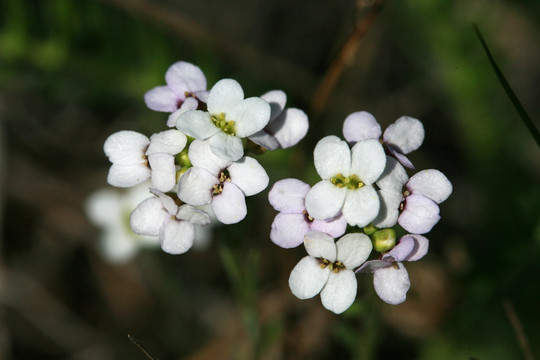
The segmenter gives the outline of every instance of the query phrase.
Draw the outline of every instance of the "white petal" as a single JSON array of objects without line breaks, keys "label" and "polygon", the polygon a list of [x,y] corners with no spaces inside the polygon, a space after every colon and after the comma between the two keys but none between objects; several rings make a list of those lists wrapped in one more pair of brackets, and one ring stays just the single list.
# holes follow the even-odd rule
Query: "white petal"
[{"label": "white petal", "polygon": [[219,184],[219,180],[207,171],[201,168],[196,167],[192,167],[180,177],[178,184],[178,196],[180,200],[191,205],[198,206],[207,204],[212,201],[213,186]]},{"label": "white petal", "polygon": [[246,196],[252,196],[264,190],[268,186],[269,178],[265,170],[254,158],[248,157],[244,157],[239,160],[231,164],[227,169],[229,173],[231,181],[243,191]]},{"label": "white petal", "polygon": [[403,264],[399,262],[395,264],[400,268],[396,269],[392,266],[376,270],[374,273],[373,281],[375,290],[378,296],[386,303],[394,305],[400,304],[406,300],[406,294],[410,287],[410,282],[408,274]]},{"label": "white petal", "polygon": [[311,187],[307,184],[297,179],[284,179],[275,183],[269,192],[268,197],[270,203],[275,210],[287,213],[294,213],[299,214],[305,210],[305,196]]},{"label": "white petal", "polygon": [[219,132],[213,136],[209,139],[211,148],[214,153],[215,154],[225,160],[235,161],[241,158],[244,154],[242,140],[238,137],[226,134],[222,132]]},{"label": "white petal", "polygon": [[398,218],[398,223],[407,231],[414,234],[423,234],[429,232],[440,219],[439,208],[436,203],[428,198],[421,195],[411,195],[406,198],[405,208]]},{"label": "white petal", "polygon": [[316,219],[324,220],[335,217],[341,210],[348,191],[346,187],[339,188],[327,180],[322,180],[311,188],[306,195],[305,203],[306,209],[310,216]]},{"label": "white petal", "polygon": [[207,107],[210,114],[214,115],[218,115],[222,113],[228,114],[234,107],[244,99],[244,93],[239,83],[232,79],[222,79],[215,84],[208,94]]},{"label": "white petal", "polygon": [[177,213],[178,209],[178,207],[172,197],[171,197],[160,191],[156,189],[150,188],[150,192],[159,198],[162,203],[163,208],[168,212],[170,216],[169,217],[173,216]]},{"label": "white petal", "polygon": [[173,113],[177,108],[177,103],[178,99],[174,92],[167,86],[159,86],[150,90],[145,93],[144,98],[146,104],[148,108],[155,111],[168,112]]},{"label": "white petal", "polygon": [[428,239],[420,235],[415,235],[407,234],[401,238],[398,244],[389,252],[384,255],[382,259],[389,262],[398,261],[416,261],[420,259],[426,255],[428,251],[429,247],[429,243]]},{"label": "white petal", "polygon": [[163,207],[160,199],[155,196],[144,201],[136,208],[132,211],[130,218],[130,226],[133,231],[139,235],[158,236],[161,227],[163,223],[170,215]]},{"label": "white petal", "polygon": [[341,238],[336,242],[337,254],[337,260],[343,263],[347,269],[352,270],[365,262],[371,254],[372,248],[372,243],[370,239],[367,235],[360,233],[349,233]]},{"label": "white petal", "polygon": [[176,216],[177,219],[187,221],[195,225],[202,226],[208,225],[212,222],[209,214],[203,210],[194,207],[188,204],[184,204],[179,207]]},{"label": "white petal", "polygon": [[329,179],[339,174],[349,177],[351,164],[351,152],[346,142],[335,136],[328,136],[321,139],[317,144],[314,150],[314,163],[317,171],[322,179]]},{"label": "white petal", "polygon": [[178,119],[180,115],[188,111],[195,110],[198,108],[198,102],[195,98],[191,97],[187,97],[181,105],[180,108],[173,110],[174,112],[171,113],[168,118],[167,122],[167,126],[170,127],[176,127]]},{"label": "white petal", "polygon": [[161,229],[159,236],[162,250],[170,254],[181,254],[186,252],[192,247],[195,235],[194,225],[187,221],[180,221],[168,219]]},{"label": "white petal", "polygon": [[268,133],[267,133],[265,129],[262,130],[257,132],[249,137],[249,141],[250,140],[268,150],[272,151],[277,149],[281,146],[280,145],[276,138],[272,135]]},{"label": "white petal", "polygon": [[353,304],[356,297],[357,289],[357,283],[355,275],[351,270],[343,269],[336,273],[331,271],[327,282],[321,292],[321,302],[325,308],[337,314],[341,313],[348,309]]},{"label": "white petal", "polygon": [[[100,250],[106,259],[110,262],[116,264],[122,264],[133,258],[137,251],[137,244],[136,240],[139,236],[132,232],[128,232],[121,227],[111,229],[105,232],[100,239]],[[155,239],[156,243],[157,239]]]},{"label": "white petal", "polygon": [[393,266],[391,262],[389,262],[381,260],[369,260],[371,261],[366,261],[362,266],[355,271],[355,273],[372,273],[379,269]]},{"label": "white petal", "polygon": [[271,227],[270,239],[277,245],[283,248],[291,248],[296,247],[303,243],[305,234],[310,230],[308,222],[307,222],[304,214],[290,214],[280,213],[276,215]]},{"label": "white petal", "polygon": [[143,182],[150,178],[151,172],[150,168],[145,165],[140,165],[124,166],[113,164],[109,170],[107,180],[108,183],[113,186],[125,188],[134,186]]},{"label": "white petal", "polygon": [[451,183],[443,173],[434,169],[427,170],[420,171],[411,178],[407,184],[407,189],[412,193],[426,196],[439,204],[447,199],[452,192],[453,188]]},{"label": "white petal", "polygon": [[222,131],[221,129],[214,125],[208,112],[197,110],[192,110],[179,114],[176,125],[177,129],[185,134],[198,139],[206,139]]},{"label": "white petal", "polygon": [[249,136],[263,129],[268,124],[270,117],[270,105],[262,99],[257,97],[252,97],[242,101],[229,112],[225,115],[228,121],[235,120],[236,135],[241,138]]},{"label": "white petal", "polygon": [[271,121],[280,115],[284,109],[286,104],[287,97],[284,91],[278,90],[272,90],[262,95],[261,98],[267,102],[268,102],[271,108]]},{"label": "white petal", "polygon": [[328,235],[327,234],[315,231],[309,231],[304,237],[304,245],[308,254],[315,258],[320,258],[328,260],[333,263],[336,259],[337,249],[333,238]]},{"label": "white petal", "polygon": [[152,186],[160,191],[165,192],[172,190],[176,183],[176,168],[174,162],[174,156],[164,153],[156,153],[148,156],[149,163],[152,170],[151,176]]},{"label": "white petal", "polygon": [[302,110],[294,108],[288,108],[279,117],[266,126],[265,130],[274,135],[275,139],[279,142],[280,148],[285,149],[295,145],[306,136],[309,127],[309,123],[307,115]]},{"label": "white petal", "polygon": [[375,219],[372,222],[373,225],[379,228],[386,228],[394,226],[397,222],[398,217],[400,213],[399,210],[400,205],[404,200],[404,196],[400,193],[390,191],[380,190],[376,192],[379,194],[380,204],[379,212]]},{"label": "white petal", "polygon": [[406,116],[403,116],[398,119],[386,129],[383,135],[384,142],[392,145],[403,154],[407,154],[419,148],[423,142],[424,138],[424,129],[422,123],[418,120],[414,118]]},{"label": "white petal", "polygon": [[173,129],[154,134],[150,138],[150,144],[146,152],[146,155],[150,155],[156,153],[166,153],[171,155],[175,155],[181,152],[184,148],[187,142],[186,136],[182,132]]},{"label": "white petal", "polygon": [[145,135],[132,131],[121,131],[113,134],[108,137],[104,144],[104,151],[106,155],[113,164],[128,166],[142,164],[145,162],[144,153],[150,142],[150,141]]},{"label": "white petal", "polygon": [[351,113],[345,120],[343,124],[343,134],[348,143],[354,144],[369,139],[379,139],[382,133],[381,127],[373,116],[373,115],[364,111]]},{"label": "white petal", "polygon": [[300,260],[298,264],[293,269],[289,278],[289,286],[293,294],[300,299],[308,299],[313,297],[320,293],[320,292],[326,283],[330,274],[328,267],[322,268],[320,261],[310,256],[306,256]]},{"label": "white petal", "polygon": [[193,166],[203,168],[216,177],[219,177],[220,173],[228,167],[232,163],[217,156],[211,149],[209,140],[194,140],[190,145],[188,153],[188,156]]},{"label": "white petal", "polygon": [[379,141],[371,139],[367,139],[354,145],[351,151],[351,165],[350,174],[356,174],[365,184],[370,185],[376,182],[384,171],[386,164],[386,156],[383,148]]},{"label": "white petal", "polygon": [[406,171],[402,165],[398,161],[391,157],[387,156],[385,169],[382,174],[380,178],[378,179],[377,184],[380,188],[384,190],[398,193],[402,193],[404,185],[409,179]]},{"label": "white petal", "polygon": [[212,208],[217,219],[224,224],[230,224],[237,223],[243,219],[244,219],[247,213],[247,209],[243,192],[235,185],[229,182],[225,182],[223,186],[223,190],[221,194],[213,197],[212,204]]},{"label": "white petal", "polygon": [[200,68],[190,63],[181,61],[170,66],[165,74],[165,78],[168,85],[181,99],[185,99],[185,93],[192,93],[197,91],[206,90],[206,79]]},{"label": "white petal", "polygon": [[118,222],[122,221],[121,216],[123,210],[122,206],[120,192],[107,188],[105,189],[101,189],[94,192],[87,198],[84,205],[86,214],[92,223],[98,226],[113,226]]},{"label": "white petal", "polygon": [[339,215],[333,218],[326,220],[320,220],[314,219],[311,223],[310,230],[322,232],[327,234],[334,238],[338,238],[345,233],[347,225],[346,221],[341,212]]},{"label": "white petal", "polygon": [[355,190],[349,190],[345,199],[342,212],[349,225],[362,227],[368,225],[378,215],[380,207],[380,201],[377,193],[372,186],[366,185],[359,189]]}]

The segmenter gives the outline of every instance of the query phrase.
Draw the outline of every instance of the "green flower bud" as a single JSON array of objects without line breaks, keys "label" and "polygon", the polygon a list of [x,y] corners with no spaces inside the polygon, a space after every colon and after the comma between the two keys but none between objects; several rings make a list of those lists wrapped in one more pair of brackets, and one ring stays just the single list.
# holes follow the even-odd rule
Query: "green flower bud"
[{"label": "green flower bud", "polygon": [[376,231],[374,234],[373,232],[372,238],[373,248],[378,252],[387,252],[393,248],[396,244],[396,234],[393,228],[387,228]]},{"label": "green flower bud", "polygon": [[378,228],[371,224],[369,224],[363,228],[363,232],[368,236],[374,234],[378,229]]}]

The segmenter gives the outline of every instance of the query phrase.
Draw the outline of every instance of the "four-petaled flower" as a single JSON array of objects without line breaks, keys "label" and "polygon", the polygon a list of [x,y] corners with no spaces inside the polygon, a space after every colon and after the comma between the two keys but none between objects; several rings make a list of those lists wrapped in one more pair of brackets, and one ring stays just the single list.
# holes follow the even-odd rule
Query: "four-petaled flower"
[{"label": "four-petaled flower", "polygon": [[343,215],[349,224],[353,226],[367,226],[377,215],[380,207],[379,198],[376,191],[372,186],[382,173],[385,168],[386,158],[381,144],[376,140],[370,139],[357,143],[350,150],[347,143],[335,136],[327,136],[319,141],[314,150],[314,161],[317,172],[323,180],[318,183],[307,193],[305,202],[308,213],[315,219],[327,219],[332,218],[342,211]]},{"label": "four-petaled flower", "polygon": [[223,79],[216,83],[209,93],[207,103],[207,111],[193,110],[182,113],[177,119],[177,128],[186,134],[201,140],[209,139],[211,149],[218,156],[226,160],[235,161],[241,158],[244,154],[242,138],[248,137],[263,129],[267,124],[270,118],[270,105],[263,99],[256,97],[244,99],[244,93],[239,83],[231,79]]},{"label": "four-petaled flower", "polygon": [[283,179],[274,184],[268,195],[269,201],[276,211],[280,211],[276,216],[271,227],[270,237],[273,242],[279,246],[285,248],[291,248],[300,245],[304,240],[304,236],[310,231],[317,231],[325,233],[335,238],[343,235],[348,224],[342,214],[327,220],[317,220],[312,218],[307,211],[305,207],[305,196],[311,187],[307,184],[297,179]]},{"label": "four-petaled flower", "polygon": [[372,243],[367,235],[359,233],[353,233],[345,235],[336,242],[329,235],[318,232],[309,232],[305,237],[304,244],[309,256],[302,258],[292,271],[289,278],[289,286],[293,294],[300,299],[309,299],[320,293],[322,303],[325,308],[337,314],[342,313],[350,307],[355,299],[357,291],[357,282],[353,269],[359,266],[366,261],[372,250]]}]

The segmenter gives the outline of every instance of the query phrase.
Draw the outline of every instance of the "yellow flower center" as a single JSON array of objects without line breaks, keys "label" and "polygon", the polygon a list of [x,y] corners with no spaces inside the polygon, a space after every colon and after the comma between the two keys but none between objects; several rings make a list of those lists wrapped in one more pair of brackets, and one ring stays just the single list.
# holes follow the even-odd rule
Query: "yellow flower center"
[{"label": "yellow flower center", "polygon": [[231,135],[236,135],[235,121],[232,120],[228,121],[226,119],[225,113],[221,113],[216,115],[212,115],[211,118],[213,123],[225,133]]},{"label": "yellow flower center", "polygon": [[335,185],[340,188],[347,187],[347,188],[352,190],[360,188],[364,186],[365,184],[355,175],[354,174],[348,177],[346,177],[340,173],[330,179],[331,182]]}]

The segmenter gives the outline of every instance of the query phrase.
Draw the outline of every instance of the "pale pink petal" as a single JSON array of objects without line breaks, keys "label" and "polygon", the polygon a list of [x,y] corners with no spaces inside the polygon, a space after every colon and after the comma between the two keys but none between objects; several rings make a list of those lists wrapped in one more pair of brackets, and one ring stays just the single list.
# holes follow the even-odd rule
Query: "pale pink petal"
[{"label": "pale pink petal", "polygon": [[236,81],[232,79],[222,79],[215,84],[209,93],[207,103],[208,112],[213,115],[219,115],[223,113],[225,114],[227,119],[230,120],[228,116],[234,107],[244,99],[244,93],[240,84]]},{"label": "pale pink petal", "polygon": [[287,213],[294,213],[299,214],[305,210],[305,196],[311,187],[307,184],[297,179],[291,179],[284,179],[279,181],[274,184],[268,195],[269,202],[275,210]]},{"label": "pale pink petal", "polygon": [[365,262],[370,255],[373,247],[370,238],[366,235],[362,233],[349,233],[341,238],[336,242],[337,254],[337,260],[341,262],[348,269],[352,270]]},{"label": "pale pink petal", "polygon": [[225,160],[231,161],[235,161],[239,159],[244,155],[244,151],[242,141],[239,137],[234,136],[226,134],[222,132],[218,132],[209,139],[212,152],[218,156]]},{"label": "pale pink petal", "polygon": [[403,116],[398,119],[386,129],[383,135],[384,142],[390,144],[403,154],[407,154],[419,148],[423,142],[425,133],[422,123],[418,120],[414,118],[406,116]]},{"label": "pale pink petal", "polygon": [[411,195],[406,198],[405,208],[398,219],[398,223],[407,231],[414,234],[423,234],[429,232],[440,219],[439,208],[435,202],[428,198],[421,195]]},{"label": "pale pink petal", "polygon": [[413,194],[423,195],[431,199],[438,204],[446,200],[452,192],[453,188],[451,183],[443,173],[434,169],[427,170],[424,170],[417,173],[411,178],[407,184],[407,189]]},{"label": "pale pink petal", "polygon": [[241,138],[250,136],[263,129],[268,124],[270,117],[270,105],[262,99],[257,97],[252,97],[242,101],[225,115],[228,121],[235,120],[236,136]]},{"label": "pale pink petal", "polygon": [[406,300],[406,294],[410,287],[410,282],[408,274],[403,264],[398,262],[396,265],[399,269],[396,269],[392,266],[376,270],[374,273],[373,281],[375,290],[378,296],[385,302],[389,304],[396,305],[402,303]]},{"label": "pale pink petal", "polygon": [[181,61],[170,66],[166,73],[165,77],[167,84],[176,95],[181,99],[185,99],[186,92],[191,93],[197,91],[206,90],[206,79],[200,68],[190,63]]},{"label": "pale pink petal", "polygon": [[219,180],[207,171],[198,167],[193,167],[181,176],[178,182],[178,196],[180,200],[191,205],[198,206],[207,204],[212,201],[212,194],[214,186],[215,185],[219,184]]},{"label": "pale pink petal", "polygon": [[327,309],[337,314],[340,314],[349,308],[353,304],[356,297],[357,289],[357,284],[356,277],[353,271],[347,269],[343,269],[338,272],[331,272],[327,281],[320,294],[322,305]]},{"label": "pale pink petal", "polygon": [[192,110],[196,110],[198,107],[198,102],[195,98],[191,97],[190,97],[186,99],[185,99],[181,106],[176,110],[169,115],[167,122],[167,126],[170,127],[176,127],[178,120],[181,114]]},{"label": "pale pink petal", "polygon": [[283,248],[291,248],[296,247],[303,243],[305,234],[310,231],[308,223],[306,220],[305,215],[301,214],[290,214],[280,213],[276,215],[271,227],[270,239],[277,245]]},{"label": "pale pink petal", "polygon": [[337,251],[334,239],[328,235],[320,232],[314,231],[310,231],[305,235],[304,239],[304,243],[307,253],[311,256],[315,258],[319,258],[329,260],[327,261],[334,262],[336,259]]},{"label": "pale pink petal", "polygon": [[415,169],[414,165],[412,163],[408,158],[408,157],[398,151],[396,148],[389,144],[385,144],[386,147],[389,153],[393,156],[404,166],[410,169]]},{"label": "pale pink petal", "polygon": [[339,174],[349,177],[351,164],[351,155],[350,150],[346,142],[335,136],[328,136],[321,139],[317,144],[314,150],[314,162],[316,170],[322,179],[329,179]]},{"label": "pale pink petal", "polygon": [[155,111],[166,112],[172,113],[177,110],[177,106],[178,98],[171,89],[167,86],[158,86],[146,92],[144,96],[144,100],[148,108]]},{"label": "pale pink petal", "polygon": [[380,202],[378,194],[372,186],[366,185],[359,189],[355,190],[349,190],[345,199],[342,212],[349,225],[362,227],[368,225],[378,215],[380,207]]},{"label": "pale pink petal", "polygon": [[158,236],[161,227],[163,223],[170,215],[163,207],[160,199],[155,196],[144,201],[136,208],[132,211],[130,218],[130,226],[133,231],[139,235],[154,236]]},{"label": "pale pink petal", "polygon": [[221,194],[214,196],[212,202],[212,208],[217,219],[224,224],[230,224],[237,223],[245,218],[247,210],[244,193],[235,185],[229,182],[225,182],[223,186],[223,190]]},{"label": "pale pink petal", "polygon": [[392,262],[397,261],[403,262],[404,261],[416,261],[420,259],[426,255],[428,251],[429,247],[429,243],[428,239],[420,235],[415,235],[407,234],[400,239],[399,244],[395,246],[392,250],[384,255],[382,259],[386,261]]},{"label": "pale pink petal", "polygon": [[230,181],[241,189],[246,196],[252,196],[264,190],[268,186],[269,178],[265,170],[254,158],[248,157],[244,157],[239,160],[231,164],[227,169],[230,177]]},{"label": "pale pink petal", "polygon": [[164,224],[160,230],[159,236],[162,250],[167,253],[176,255],[184,253],[192,247],[195,235],[194,225],[187,221],[180,221],[168,219]]},{"label": "pale pink petal", "polygon": [[348,143],[354,144],[369,139],[379,139],[382,133],[381,127],[373,116],[373,115],[364,111],[351,113],[345,120],[343,124],[343,134]]},{"label": "pale pink petal", "polygon": [[336,186],[329,181],[325,180],[322,180],[311,188],[306,195],[305,203],[307,212],[315,219],[323,220],[335,217],[342,209],[348,190],[344,187],[341,188]]},{"label": "pale pink petal", "polygon": [[325,233],[329,235],[334,238],[338,238],[345,233],[347,226],[346,220],[341,213],[339,215],[333,218],[326,220],[313,220],[310,225],[310,231],[317,231]]},{"label": "pale pink petal", "polygon": [[379,269],[380,269],[393,266],[391,262],[389,262],[381,260],[371,260],[366,262],[363,265],[355,271],[355,273],[372,273]]},{"label": "pale pink petal", "polygon": [[386,166],[386,156],[383,148],[379,141],[373,139],[369,139],[364,141],[356,143],[351,150],[351,165],[350,174],[356,174],[363,183],[367,185],[371,185],[377,181],[383,172]]},{"label": "pale pink petal", "polygon": [[300,299],[309,299],[319,294],[326,283],[330,274],[328,267],[322,268],[320,267],[321,261],[310,256],[306,256],[300,260],[298,264],[293,269],[289,278],[289,286],[293,295]]}]

